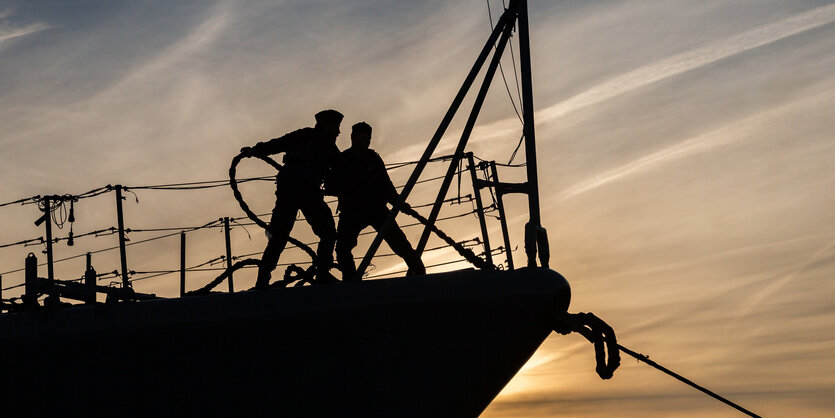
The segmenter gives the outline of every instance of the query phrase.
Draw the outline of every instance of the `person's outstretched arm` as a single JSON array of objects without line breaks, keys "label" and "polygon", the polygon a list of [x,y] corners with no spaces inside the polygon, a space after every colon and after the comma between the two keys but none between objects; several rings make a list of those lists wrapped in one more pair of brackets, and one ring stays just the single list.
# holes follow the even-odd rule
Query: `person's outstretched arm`
[{"label": "person's outstretched arm", "polygon": [[245,147],[241,149],[241,152],[252,156],[266,156],[288,151],[300,136],[303,130],[301,129],[284,135],[280,137],[274,138],[264,142],[259,142],[252,147]]}]

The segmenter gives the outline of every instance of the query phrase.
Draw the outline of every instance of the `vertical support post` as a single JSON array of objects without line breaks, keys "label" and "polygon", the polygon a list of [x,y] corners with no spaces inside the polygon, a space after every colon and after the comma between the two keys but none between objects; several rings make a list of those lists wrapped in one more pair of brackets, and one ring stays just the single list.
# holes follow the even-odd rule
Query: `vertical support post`
[{"label": "vertical support post", "polygon": [[415,250],[419,257],[422,254],[428,242],[431,231],[430,226],[434,225],[446,196],[459,162],[464,156],[464,150],[471,134],[501,59],[504,49],[508,42],[513,26],[512,20],[504,27],[501,38],[496,46],[495,52],[487,69],[483,80],[474,102],[469,116],[447,171],[441,185],[437,196],[421,236]]},{"label": "vertical support post", "polygon": [[[527,176],[529,187],[528,194],[530,219],[526,231],[525,243],[529,267],[536,267],[537,246],[547,246],[547,241],[543,243],[544,232],[541,225],[539,201],[537,164],[532,80],[529,27],[527,0],[517,0],[517,6],[519,33],[520,63],[522,86],[523,131],[525,139]],[[540,261],[543,267],[547,267],[548,263],[546,250],[540,256]]]},{"label": "vertical support post", "polygon": [[45,304],[49,305],[53,303],[57,304],[59,301],[59,296],[55,287],[54,270],[53,242],[51,208],[51,196],[45,196],[44,201],[46,241],[47,265],[47,275],[49,286],[48,292],[50,296],[45,300]]},{"label": "vertical support post", "polygon": [[85,272],[85,284],[87,293],[87,297],[84,304],[90,305],[94,305],[96,302],[96,292],[95,288],[96,284],[97,273],[93,267],[89,263],[89,252],[88,255],[88,264],[87,268]]},{"label": "vertical support post", "polygon": [[3,283],[2,279],[2,275],[0,275],[0,301],[2,301]]},{"label": "vertical support post", "polygon": [[[497,191],[496,196],[496,202],[500,220],[507,262],[509,270],[514,270],[514,266],[512,256],[512,251],[504,205],[503,204],[503,198],[504,194]],[[496,165],[495,161],[490,161],[490,166],[492,174],[493,180],[497,185],[500,181],[498,177]]]},{"label": "vertical support post", "polygon": [[129,280],[128,273],[126,255],[126,241],[124,224],[123,205],[122,206],[123,197],[122,192],[123,188],[120,184],[115,186],[116,194],[117,217],[119,242],[120,258],[122,275],[123,288],[127,288],[131,287]]},{"label": "vertical support post", "polygon": [[50,287],[54,278],[53,253],[52,219],[51,216],[51,196],[45,196],[43,200],[44,205],[45,221],[46,250],[47,258],[47,270],[48,272],[47,277],[50,282]]},{"label": "vertical support post", "polygon": [[[231,268],[232,264],[231,246],[230,233],[230,227],[229,223],[230,219],[228,217],[224,217],[223,221],[224,223],[225,244],[226,254],[226,265],[227,269]],[[234,293],[233,286],[233,275],[234,274],[230,273],[228,279],[228,288],[230,293]]]},{"label": "vertical support post", "polygon": [[483,65],[493,48],[496,41],[504,30],[509,20],[513,19],[512,13],[505,12],[499,19],[493,31],[489,37],[441,122],[399,196],[384,224],[375,237],[358,267],[356,275],[362,277],[387,233],[394,223],[401,206],[406,200],[414,187],[453,118],[475,80]]},{"label": "vertical support post", "polygon": [[185,294],[186,270],[186,235],[185,231],[181,231],[180,235],[181,241],[180,273],[180,297],[183,297]]},{"label": "vertical support post", "polygon": [[470,171],[473,189],[473,192],[476,203],[477,213],[480,225],[486,261],[492,265],[493,263],[486,222],[483,204],[480,192],[481,188],[477,186],[477,176],[472,152],[467,152],[466,157],[469,165],[468,170]]},{"label": "vertical support post", "polygon": [[37,306],[38,283],[37,285],[38,277],[38,262],[37,258],[33,253],[29,253],[25,260],[25,289],[23,301],[27,308]]}]

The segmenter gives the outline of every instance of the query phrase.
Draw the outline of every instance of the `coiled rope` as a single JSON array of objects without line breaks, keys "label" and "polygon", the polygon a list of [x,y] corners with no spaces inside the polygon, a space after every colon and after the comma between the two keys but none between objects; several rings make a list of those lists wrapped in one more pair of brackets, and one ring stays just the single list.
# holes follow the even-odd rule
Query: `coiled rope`
[{"label": "coiled rope", "polygon": [[[243,158],[254,157],[261,159],[273,167],[280,172],[283,166],[271,159],[270,157],[262,155],[249,155],[241,153],[233,158],[229,171],[230,183],[234,196],[241,208],[254,223],[275,236],[271,226],[259,218],[249,207],[243,198],[238,186],[236,178],[237,165]],[[308,246],[295,238],[288,236],[288,241],[302,249],[310,256],[314,264],[318,263],[318,259],[315,252]]]},{"label": "coiled rope", "polygon": [[[234,157],[229,167],[229,184],[238,203],[249,219],[258,226],[273,234],[272,228],[252,211],[244,199],[239,189],[236,177],[238,164],[245,158],[254,157],[259,158],[280,172],[283,166],[267,156],[247,154],[242,152]],[[404,206],[400,211],[414,218],[422,224],[429,226],[430,230],[455,250],[478,269],[491,270],[498,268],[478,256],[470,249],[455,241],[435,225],[430,225],[428,220],[409,206]],[[311,257],[312,263],[311,268],[305,269],[292,265],[287,269],[283,280],[274,285],[284,287],[295,281],[300,281],[297,285],[305,283],[312,283],[312,275],[319,262],[315,252],[307,245],[288,235],[288,241],[305,251]],[[204,287],[187,293],[187,295],[200,295],[208,293],[221,283],[235,271],[244,267],[260,265],[260,260],[254,259],[245,259],[234,264]]]},{"label": "coiled rope", "polygon": [[[242,152],[235,156],[230,164],[229,173],[230,185],[234,196],[241,208],[252,222],[265,230],[274,236],[276,235],[271,226],[257,216],[250,208],[244,199],[239,189],[236,177],[238,164],[245,158],[254,157],[258,158],[270,165],[280,172],[283,166],[267,156],[261,155],[246,154]],[[187,295],[201,295],[210,293],[214,288],[220,284],[235,271],[248,266],[260,266],[260,260],[256,259],[246,259],[237,262],[205,286],[201,288],[187,293]],[[312,262],[312,266],[317,266],[319,262],[315,252],[306,244],[288,235],[287,240],[307,253],[311,258]],[[286,273],[285,280],[290,278]]]}]

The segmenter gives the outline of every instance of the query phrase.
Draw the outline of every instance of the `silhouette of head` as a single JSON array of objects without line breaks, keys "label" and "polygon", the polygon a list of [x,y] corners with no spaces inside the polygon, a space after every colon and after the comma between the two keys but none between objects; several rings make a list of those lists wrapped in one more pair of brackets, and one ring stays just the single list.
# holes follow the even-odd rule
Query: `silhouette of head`
[{"label": "silhouette of head", "polygon": [[319,112],[315,115],[316,123],[315,127],[325,132],[326,134],[335,138],[339,135],[340,131],[339,127],[343,117],[341,113],[335,110],[328,109]]},{"label": "silhouette of head", "polygon": [[372,129],[370,125],[365,122],[360,122],[353,125],[352,128],[351,138],[352,148],[361,149],[365,149],[369,148],[370,144],[371,136]]}]

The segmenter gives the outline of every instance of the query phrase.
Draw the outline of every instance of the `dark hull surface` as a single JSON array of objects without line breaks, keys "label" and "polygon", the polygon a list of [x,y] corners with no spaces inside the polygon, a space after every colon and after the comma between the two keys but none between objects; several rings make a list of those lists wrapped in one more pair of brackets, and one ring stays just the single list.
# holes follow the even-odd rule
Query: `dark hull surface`
[{"label": "dark hull surface", "polygon": [[568,283],[556,272],[539,268],[503,272],[463,271],[426,276],[232,294],[218,294],[180,299],[166,299],[0,316],[0,381],[4,381],[3,399],[38,414],[74,416],[478,416],[553,330],[554,315],[568,309],[570,294]]}]

